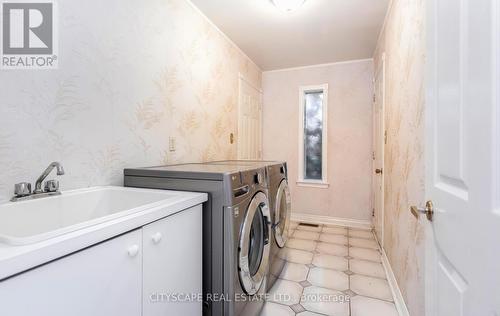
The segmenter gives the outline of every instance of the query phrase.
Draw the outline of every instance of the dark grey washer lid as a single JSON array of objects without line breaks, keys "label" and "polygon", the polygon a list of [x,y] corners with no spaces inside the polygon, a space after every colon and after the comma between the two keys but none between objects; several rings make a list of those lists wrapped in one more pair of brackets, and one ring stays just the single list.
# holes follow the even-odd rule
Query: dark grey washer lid
[{"label": "dark grey washer lid", "polygon": [[222,181],[224,178],[234,174],[239,176],[239,173],[244,171],[253,170],[252,166],[244,165],[199,163],[192,163],[188,164],[184,164],[138,168],[128,168],[124,169],[124,176],[134,176],[167,178],[190,179],[217,180]]},{"label": "dark grey washer lid", "polygon": [[277,161],[255,160],[225,160],[221,161],[216,161],[210,162],[207,164],[218,165],[229,165],[244,166],[248,166],[258,168],[266,167],[274,165],[280,165],[284,163],[285,162]]}]

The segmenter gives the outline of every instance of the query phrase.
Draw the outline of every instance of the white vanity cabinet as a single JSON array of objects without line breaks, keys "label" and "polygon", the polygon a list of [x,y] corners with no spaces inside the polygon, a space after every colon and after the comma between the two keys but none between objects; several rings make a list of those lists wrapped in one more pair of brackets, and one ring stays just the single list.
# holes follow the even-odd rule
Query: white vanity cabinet
[{"label": "white vanity cabinet", "polygon": [[[139,227],[134,230],[11,277],[0,282],[0,315],[19,316],[108,316],[115,315],[126,316],[185,315],[202,315],[202,298],[189,302],[175,302],[171,295],[202,293],[202,206],[198,205]],[[170,294],[169,299],[161,298],[154,302],[154,294]]]},{"label": "white vanity cabinet", "polygon": [[129,316],[136,316],[141,314],[141,301],[142,259],[141,255],[142,233],[140,229],[133,231],[28,271],[0,282],[0,315],[19,316],[108,316],[112,315]]},{"label": "white vanity cabinet", "polygon": [[[202,315],[202,228],[201,208],[191,208],[143,227],[143,315],[148,316],[181,315]],[[194,297],[199,293],[200,297]]]}]

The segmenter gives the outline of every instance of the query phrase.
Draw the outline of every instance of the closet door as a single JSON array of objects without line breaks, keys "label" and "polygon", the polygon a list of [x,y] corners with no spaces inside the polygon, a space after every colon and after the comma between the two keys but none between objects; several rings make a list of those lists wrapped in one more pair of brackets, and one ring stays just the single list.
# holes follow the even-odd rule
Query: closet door
[{"label": "closet door", "polygon": [[240,76],[239,87],[239,99],[238,122],[238,159],[244,160],[249,159],[262,159],[262,92],[253,86],[246,80]]}]

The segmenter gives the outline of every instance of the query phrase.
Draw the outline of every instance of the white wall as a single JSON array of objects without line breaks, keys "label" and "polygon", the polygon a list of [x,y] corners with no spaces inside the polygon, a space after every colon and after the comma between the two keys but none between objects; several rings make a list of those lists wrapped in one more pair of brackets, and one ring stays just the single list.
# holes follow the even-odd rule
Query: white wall
[{"label": "white wall", "polygon": [[[264,95],[263,107],[264,119],[264,138],[263,151],[265,159],[284,160],[288,161],[291,193],[292,197],[292,211],[300,213],[363,220],[371,220],[372,144],[372,92],[373,64],[372,60],[367,60],[282,71],[264,72],[262,80]],[[298,164],[299,86],[329,83],[328,118],[328,181],[330,185],[328,189],[301,187],[297,185]]]},{"label": "white wall", "polygon": [[[67,189],[98,185],[121,184],[123,167],[141,166],[178,162],[236,158],[236,144],[229,143],[229,133],[237,133],[238,74],[241,73],[256,86],[260,86],[261,71],[185,0],[153,0],[143,1],[123,0],[89,1],[66,0],[58,1],[59,39],[59,70],[0,71],[0,201],[11,198],[14,183],[24,181],[33,182],[52,160],[62,161],[67,175],[60,177],[62,189]],[[168,150],[169,136],[176,136],[177,151],[173,153]]]}]

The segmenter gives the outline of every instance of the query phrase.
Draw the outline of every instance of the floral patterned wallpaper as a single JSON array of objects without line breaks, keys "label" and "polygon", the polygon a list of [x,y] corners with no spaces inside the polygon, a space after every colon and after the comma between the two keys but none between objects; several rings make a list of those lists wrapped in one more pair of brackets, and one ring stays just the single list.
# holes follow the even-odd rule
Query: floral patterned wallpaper
[{"label": "floral patterned wallpaper", "polygon": [[393,0],[389,12],[384,30],[379,41],[375,56],[375,65],[379,68],[384,50],[386,54],[386,84],[385,113],[387,136],[387,144],[385,148],[385,190],[384,247],[411,315],[425,315],[424,288],[424,228],[411,214],[408,208],[412,205],[419,205],[425,201],[424,178],[425,174],[424,155],[424,81],[425,55],[425,32],[424,28],[425,18],[424,0]]},{"label": "floral patterned wallpaper", "polygon": [[[25,181],[34,182],[50,161],[58,160],[64,165],[67,174],[59,178],[63,189],[122,183],[122,171],[124,167],[236,158],[236,144],[229,144],[230,133],[237,133],[237,110],[239,73],[256,86],[261,86],[261,70],[222,34],[186,0],[151,0],[140,2],[130,0],[84,1],[69,0],[59,2],[59,70],[0,71],[0,201],[5,201],[12,195],[14,183]],[[169,137],[176,138],[176,152],[169,151]]]}]

